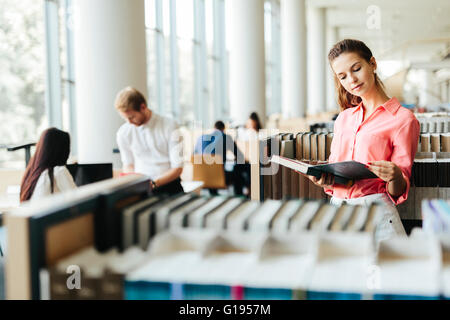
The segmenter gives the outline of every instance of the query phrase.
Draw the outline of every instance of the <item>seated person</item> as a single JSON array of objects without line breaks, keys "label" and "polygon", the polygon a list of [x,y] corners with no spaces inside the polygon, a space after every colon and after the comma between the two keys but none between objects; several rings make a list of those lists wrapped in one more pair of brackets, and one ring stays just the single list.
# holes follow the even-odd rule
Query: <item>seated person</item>
[{"label": "seated person", "polygon": [[70,190],[76,188],[74,181],[71,174],[65,166],[70,153],[70,137],[68,133],[54,128],[49,128],[43,132],[37,144],[35,153],[31,159],[26,169],[21,183],[20,194],[20,202],[41,198],[51,194]]},{"label": "seated person", "polygon": [[259,132],[262,128],[261,122],[260,122],[258,114],[256,112],[252,112],[246,122],[245,127],[240,126],[239,130],[238,131],[238,139],[241,141],[247,141],[255,139],[259,138],[258,137]]},{"label": "seated person", "polygon": [[146,175],[151,179],[150,183],[154,193],[163,193],[174,194],[183,192],[180,176],[183,169],[182,146],[178,130],[178,126],[174,120],[158,115],[147,107],[147,103],[144,96],[138,90],[128,87],[118,93],[115,102],[115,107],[121,117],[127,121],[119,129],[117,133],[117,142],[120,152],[124,173],[137,173]]},{"label": "seated person", "polygon": [[[206,134],[199,137],[196,143],[194,150],[194,154],[206,154],[219,155],[225,164],[227,151],[230,151],[234,154],[236,161],[232,172],[225,171],[226,184],[233,184],[235,195],[243,195],[243,189],[245,182],[245,178],[243,168],[245,164],[244,156],[232,138],[224,133],[225,126],[222,121],[217,121],[214,126],[214,131],[210,134]],[[217,190],[213,189],[209,189],[211,195],[217,194]]]}]

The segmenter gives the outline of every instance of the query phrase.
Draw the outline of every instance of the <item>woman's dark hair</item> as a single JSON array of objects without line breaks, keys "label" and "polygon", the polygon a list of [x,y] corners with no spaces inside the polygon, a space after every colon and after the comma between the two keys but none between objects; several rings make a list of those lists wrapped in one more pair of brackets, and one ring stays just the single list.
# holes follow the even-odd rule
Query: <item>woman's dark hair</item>
[{"label": "woman's dark hair", "polygon": [[47,169],[49,175],[51,186],[51,191],[53,194],[54,188],[53,168],[56,166],[61,166],[65,165],[70,153],[70,137],[68,133],[55,128],[49,128],[43,132],[36,146],[36,150],[27,167],[21,182],[20,197],[20,202],[26,201],[30,199],[34,191],[37,182],[42,172]]},{"label": "woman's dark hair", "polygon": [[256,125],[256,130],[258,131],[262,129],[261,123],[259,119],[258,114],[256,112],[252,112],[249,117],[251,120],[255,121]]},{"label": "woman's dark hair", "polygon": [[[329,52],[328,57],[329,62],[331,67],[332,61],[342,54],[345,53],[355,53],[365,60],[369,63],[373,55],[372,54],[371,50],[367,47],[365,43],[359,40],[351,39],[345,39],[340,41],[333,46]],[[346,90],[341,84],[335,73],[334,78],[336,92],[338,97],[338,103],[340,107],[341,111],[359,105],[362,99],[360,97],[353,95]],[[377,74],[374,74],[375,80],[375,84],[382,90],[384,90],[384,86],[382,82],[379,78]]]}]

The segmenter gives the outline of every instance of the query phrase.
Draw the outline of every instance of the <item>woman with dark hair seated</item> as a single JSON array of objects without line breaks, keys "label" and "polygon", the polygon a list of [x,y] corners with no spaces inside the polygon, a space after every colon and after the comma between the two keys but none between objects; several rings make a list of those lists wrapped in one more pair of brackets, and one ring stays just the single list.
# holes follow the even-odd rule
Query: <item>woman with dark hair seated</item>
[{"label": "woman with dark hair seated", "polygon": [[256,112],[252,112],[249,117],[246,124],[246,128],[253,131],[258,132],[262,129],[262,126],[258,115]]},{"label": "woman with dark hair seated", "polygon": [[76,188],[73,178],[65,166],[70,153],[70,137],[68,133],[55,128],[49,128],[43,132],[37,144],[35,154],[31,159],[26,169],[22,180],[20,192],[20,203],[32,199],[41,198],[48,195]]}]

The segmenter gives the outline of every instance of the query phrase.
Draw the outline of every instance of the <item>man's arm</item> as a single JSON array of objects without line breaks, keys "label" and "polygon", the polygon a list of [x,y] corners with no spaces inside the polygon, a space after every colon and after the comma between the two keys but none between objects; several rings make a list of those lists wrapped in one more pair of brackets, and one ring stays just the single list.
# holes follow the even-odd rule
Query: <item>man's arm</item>
[{"label": "man's arm", "polygon": [[132,151],[130,147],[130,143],[125,136],[122,126],[117,133],[116,138],[117,144],[120,151],[121,160],[123,165],[122,166],[122,172],[125,173],[133,173],[134,171],[134,159]]},{"label": "man's arm", "polygon": [[172,168],[165,172],[153,181],[156,183],[157,187],[165,185],[171,182],[180,177],[183,169],[183,156],[182,152],[183,148],[182,143],[183,143],[182,136],[180,132],[177,124],[174,122],[167,127],[167,133],[169,144],[168,144],[170,167]]},{"label": "man's arm", "polygon": [[181,174],[183,169],[184,168],[180,167],[178,168],[174,168],[170,169],[154,181],[158,187],[165,185],[180,177]]}]

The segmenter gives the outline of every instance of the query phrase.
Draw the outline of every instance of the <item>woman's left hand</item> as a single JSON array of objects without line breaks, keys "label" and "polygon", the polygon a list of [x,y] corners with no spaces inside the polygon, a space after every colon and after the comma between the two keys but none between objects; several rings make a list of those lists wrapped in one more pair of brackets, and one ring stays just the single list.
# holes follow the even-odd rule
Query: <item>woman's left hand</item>
[{"label": "woman's left hand", "polygon": [[395,163],[387,161],[382,160],[380,161],[373,161],[369,162],[367,167],[371,171],[384,181],[388,182],[399,179],[403,179],[403,175],[401,170]]}]

